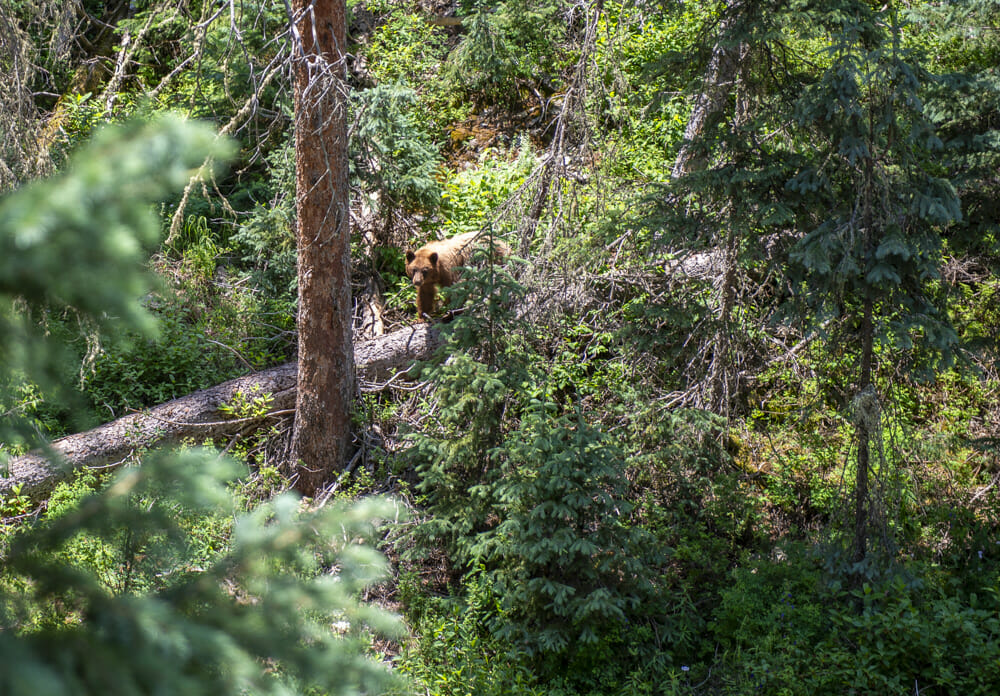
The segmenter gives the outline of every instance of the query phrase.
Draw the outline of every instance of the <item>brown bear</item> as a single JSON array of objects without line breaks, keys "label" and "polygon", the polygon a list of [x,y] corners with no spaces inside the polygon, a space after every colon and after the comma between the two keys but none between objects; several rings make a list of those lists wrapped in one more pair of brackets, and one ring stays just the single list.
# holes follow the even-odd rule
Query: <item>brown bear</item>
[{"label": "brown bear", "polygon": [[[451,286],[458,278],[457,267],[468,265],[474,250],[480,246],[485,247],[487,238],[478,232],[471,232],[458,235],[450,239],[431,242],[415,251],[406,250],[406,272],[417,289],[416,307],[419,321],[426,321],[433,312],[438,287]],[[494,240],[493,247],[498,256],[507,256],[510,252],[509,247],[501,241]]]}]

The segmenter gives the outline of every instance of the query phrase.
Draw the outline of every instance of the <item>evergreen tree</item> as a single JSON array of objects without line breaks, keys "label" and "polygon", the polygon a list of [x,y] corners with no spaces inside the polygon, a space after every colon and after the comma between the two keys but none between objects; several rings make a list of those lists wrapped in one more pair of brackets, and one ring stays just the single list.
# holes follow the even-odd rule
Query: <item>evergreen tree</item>
[{"label": "evergreen tree", "polygon": [[947,229],[948,251],[957,258],[967,255],[977,258],[1000,256],[1000,183],[995,175],[1000,163],[1000,74],[997,67],[1000,60],[1000,5],[994,0],[958,0],[948,3],[926,3],[914,6],[904,15],[921,41],[914,46],[924,64],[933,67],[935,79],[925,83],[925,114],[932,122],[945,147],[940,152],[939,166],[947,172],[961,198],[963,216]]},{"label": "evergreen tree", "polygon": [[[701,90],[712,109],[694,110],[700,125],[681,150],[689,164],[667,190],[675,229],[690,236],[663,234],[659,243],[700,248],[719,261],[714,290],[696,332],[706,331],[700,345],[708,347],[689,364],[703,367],[700,403],[716,410],[738,408],[739,383],[729,381],[763,367],[766,346],[755,346],[753,326],[788,319],[807,337],[826,326],[832,351],[855,345],[854,414],[856,429],[852,558],[865,559],[873,535],[886,542],[882,505],[872,491],[873,458],[881,457],[882,398],[876,391],[879,355],[932,371],[951,362],[957,340],[938,281],[946,242],[964,220],[956,188],[944,163],[989,161],[989,138],[976,133],[977,125],[944,141],[935,128],[947,112],[942,87],[964,80],[953,74],[946,83],[927,71],[927,55],[904,43],[904,21],[893,2],[877,9],[859,0],[804,4],[778,1],[766,3],[720,2],[721,12],[706,75],[729,86],[724,99],[711,79]],[[763,286],[781,291],[776,302],[758,291]],[[988,113],[995,101],[985,88],[983,107]],[[790,298],[795,309],[786,315],[778,303]],[[726,58],[735,52],[742,57],[736,65]],[[934,98],[934,109],[925,108],[926,97]]]},{"label": "evergreen tree", "polygon": [[667,181],[655,191],[658,216],[652,222],[663,229],[651,240],[654,253],[700,254],[707,270],[698,281],[686,282],[679,293],[693,309],[682,310],[691,317],[690,336],[681,339],[691,352],[686,359],[684,403],[729,417],[746,411],[743,399],[753,375],[763,369],[769,349],[762,339],[777,310],[767,296],[781,270],[783,254],[789,243],[788,229],[807,214],[789,203],[784,185],[807,158],[799,149],[790,126],[796,96],[805,80],[803,46],[790,38],[797,32],[809,33],[809,23],[785,0],[758,2],[727,0],[716,3],[698,44],[691,49],[705,61],[700,79],[692,86],[694,96],[687,126]]},{"label": "evergreen tree", "polygon": [[[493,633],[529,654],[551,659],[581,659],[584,665],[595,645],[630,642],[624,627],[662,615],[665,597],[656,591],[664,551],[656,549],[653,535],[632,523],[633,506],[627,499],[624,453],[612,436],[589,423],[582,409],[571,410],[551,393],[556,389],[538,368],[537,357],[521,341],[530,331],[504,308],[504,295],[517,290],[508,280],[473,274],[459,291],[467,302],[466,312],[448,328],[448,361],[429,369],[439,401],[436,431],[414,435],[411,456],[421,477],[418,485],[431,516],[415,532],[423,543],[445,549],[457,572],[473,583],[484,583],[494,599],[485,617]],[[491,296],[485,308],[474,309],[484,294]]]},{"label": "evergreen tree", "polygon": [[829,37],[829,63],[817,82],[806,90],[797,105],[798,123],[816,147],[811,163],[790,180],[787,187],[816,212],[819,224],[806,231],[791,254],[795,294],[822,317],[844,316],[857,348],[858,369],[853,404],[857,451],[855,477],[852,559],[859,564],[865,562],[874,535],[886,535],[881,506],[871,483],[877,463],[885,464],[882,454],[882,398],[877,388],[878,354],[887,354],[896,359],[915,348],[929,349],[940,361],[949,362],[957,336],[931,288],[940,275],[944,239],[941,231],[962,216],[955,189],[936,164],[944,145],[923,109],[922,88],[931,78],[915,54],[902,45],[902,23],[893,2],[877,10],[865,2],[845,2],[820,17]]}]

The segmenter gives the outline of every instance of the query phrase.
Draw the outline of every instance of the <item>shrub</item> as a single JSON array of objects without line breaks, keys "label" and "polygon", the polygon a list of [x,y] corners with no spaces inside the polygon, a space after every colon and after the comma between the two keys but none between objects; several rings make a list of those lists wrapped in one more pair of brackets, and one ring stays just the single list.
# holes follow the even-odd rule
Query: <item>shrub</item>
[{"label": "shrub", "polygon": [[447,328],[446,359],[425,371],[435,383],[435,428],[411,435],[408,456],[421,476],[417,486],[429,515],[415,533],[420,549],[444,548],[458,577],[472,573],[487,586],[493,600],[482,614],[492,633],[525,654],[558,661],[581,656],[581,665],[616,641],[628,643],[627,628],[663,615],[664,595],[656,590],[663,559],[652,536],[633,524],[631,505],[626,501],[625,454],[611,436],[589,423],[583,410],[567,410],[550,395],[565,386],[562,377],[553,386],[538,356],[525,346],[524,327],[507,315],[503,295],[517,290],[507,282],[499,281],[499,289],[489,289],[490,271],[470,275],[452,294],[465,304],[465,312]]},{"label": "shrub", "polygon": [[524,409],[518,429],[504,439],[504,474],[492,487],[500,523],[480,537],[474,548],[476,559],[490,569],[487,574],[497,596],[498,613],[491,622],[496,633],[526,646],[529,652],[563,653],[589,647],[605,639],[609,630],[644,617],[662,614],[663,595],[657,589],[657,569],[664,560],[656,551],[651,534],[629,524],[632,505],[626,501],[622,452],[607,435],[587,424],[581,413],[559,414],[557,405],[534,400]]},{"label": "shrub", "polygon": [[84,390],[99,414],[118,417],[128,410],[155,405],[219,383],[237,375],[242,369],[231,352],[209,340],[191,311],[180,307],[164,306],[156,312],[160,329],[155,339],[132,333],[95,358],[92,370],[84,381]]}]

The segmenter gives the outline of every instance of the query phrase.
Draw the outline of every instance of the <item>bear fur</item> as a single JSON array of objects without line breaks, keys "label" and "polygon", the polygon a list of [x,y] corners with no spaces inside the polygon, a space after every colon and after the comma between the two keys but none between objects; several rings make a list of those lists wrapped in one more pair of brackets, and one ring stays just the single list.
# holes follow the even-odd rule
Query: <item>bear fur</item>
[{"label": "bear fur", "polygon": [[[416,307],[419,321],[426,321],[433,312],[438,288],[452,285],[458,278],[457,267],[468,265],[475,249],[486,246],[487,238],[478,232],[471,232],[458,235],[450,239],[431,242],[415,251],[406,250],[406,271],[417,290]],[[493,247],[498,256],[507,256],[511,250],[502,242],[494,240]]]}]

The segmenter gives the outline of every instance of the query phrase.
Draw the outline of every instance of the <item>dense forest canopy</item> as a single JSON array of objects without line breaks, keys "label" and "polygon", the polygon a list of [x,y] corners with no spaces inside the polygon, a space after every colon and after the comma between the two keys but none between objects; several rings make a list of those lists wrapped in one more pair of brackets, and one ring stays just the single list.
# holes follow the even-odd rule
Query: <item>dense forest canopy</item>
[{"label": "dense forest canopy", "polygon": [[[307,257],[309,213],[341,204],[308,195],[328,173],[349,221],[350,305],[338,318],[360,346],[419,324],[405,250],[472,232],[511,251],[504,259],[477,250],[420,335],[434,355],[371,382],[343,372],[342,386],[354,395],[346,447],[303,489],[295,429],[305,421],[266,390],[247,389],[212,418],[236,423],[222,438],[200,430],[164,451],[148,451],[149,437],[109,466],[69,472],[45,499],[9,480],[0,514],[0,693],[842,694],[847,693],[995,694],[1000,686],[1000,377],[997,364],[1000,308],[1000,1],[726,0],[639,2],[355,0],[346,5],[346,43],[328,74],[331,102],[302,100],[302,17],[329,4],[256,0],[0,0],[0,459],[15,458],[44,443],[263,369],[329,357],[296,332],[306,289],[335,270]],[[340,137],[302,130],[306,122],[342,127],[347,148],[303,186],[303,163]]]}]

